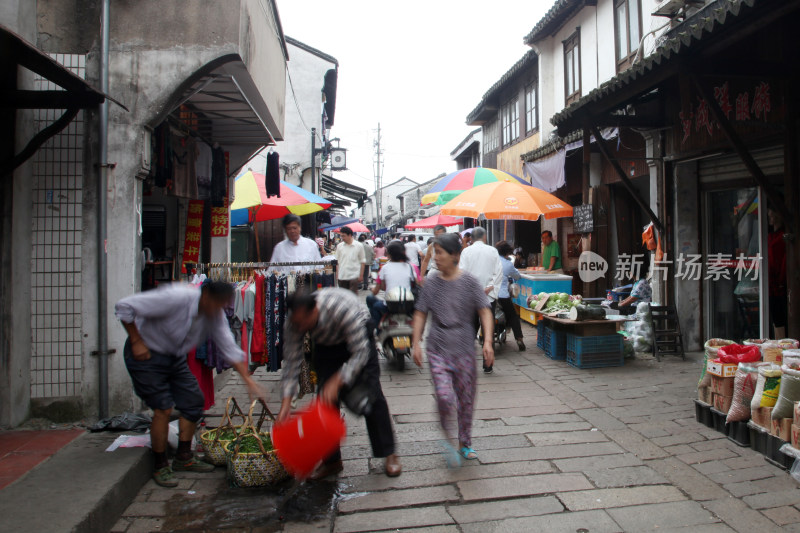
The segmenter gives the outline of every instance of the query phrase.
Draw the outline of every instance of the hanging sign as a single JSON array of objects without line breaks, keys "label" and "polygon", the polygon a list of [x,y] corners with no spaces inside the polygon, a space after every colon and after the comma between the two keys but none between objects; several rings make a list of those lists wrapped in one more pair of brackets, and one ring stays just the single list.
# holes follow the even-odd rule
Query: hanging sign
[{"label": "hanging sign", "polygon": [[228,203],[226,199],[224,207],[213,207],[211,210],[211,237],[227,237],[229,234],[229,229],[230,227]]},{"label": "hanging sign", "polygon": [[190,200],[188,210],[182,263],[198,263],[201,244],[202,224],[204,205],[203,200]]},{"label": "hanging sign", "polygon": [[575,233],[591,233],[593,230],[593,206],[590,204],[584,204],[579,206],[575,206],[573,209],[573,225]]}]

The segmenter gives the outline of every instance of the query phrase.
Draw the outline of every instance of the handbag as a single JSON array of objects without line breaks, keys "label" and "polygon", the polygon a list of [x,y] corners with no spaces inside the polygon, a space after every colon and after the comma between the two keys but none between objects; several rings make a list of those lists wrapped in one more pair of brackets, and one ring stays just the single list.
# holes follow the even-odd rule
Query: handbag
[{"label": "handbag", "polygon": [[518,284],[510,277],[509,276],[508,282],[509,280],[508,291],[511,298],[516,298],[518,297],[520,292],[520,288]]},{"label": "handbag", "polygon": [[420,288],[417,282],[416,272],[414,270],[412,264],[407,264],[411,270],[411,291],[414,298],[415,302],[419,299]]}]

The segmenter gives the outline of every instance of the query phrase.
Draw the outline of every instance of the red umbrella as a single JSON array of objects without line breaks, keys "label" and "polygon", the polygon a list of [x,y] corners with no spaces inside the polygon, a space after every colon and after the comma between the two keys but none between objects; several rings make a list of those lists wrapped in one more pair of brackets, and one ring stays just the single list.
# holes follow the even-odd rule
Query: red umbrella
[{"label": "red umbrella", "polygon": [[[349,227],[355,233],[368,233],[370,232],[369,228],[368,228],[361,223],[357,222],[353,222],[344,226],[345,227]],[[335,233],[340,233],[341,228],[334,230]]]},{"label": "red umbrella", "polygon": [[407,230],[415,229],[432,228],[438,225],[449,226],[459,225],[463,223],[463,218],[439,214],[426,218],[405,226]]}]

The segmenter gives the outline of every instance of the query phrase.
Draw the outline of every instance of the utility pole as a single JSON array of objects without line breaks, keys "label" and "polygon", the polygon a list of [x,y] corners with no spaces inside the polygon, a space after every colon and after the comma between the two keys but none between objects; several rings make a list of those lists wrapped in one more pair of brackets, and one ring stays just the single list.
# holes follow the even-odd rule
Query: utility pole
[{"label": "utility pole", "polygon": [[376,140],[374,142],[374,146],[376,149],[376,169],[375,173],[376,195],[376,232],[381,224],[381,203],[382,198],[381,189],[382,185],[381,158],[381,134],[380,123],[378,123],[377,134]]}]

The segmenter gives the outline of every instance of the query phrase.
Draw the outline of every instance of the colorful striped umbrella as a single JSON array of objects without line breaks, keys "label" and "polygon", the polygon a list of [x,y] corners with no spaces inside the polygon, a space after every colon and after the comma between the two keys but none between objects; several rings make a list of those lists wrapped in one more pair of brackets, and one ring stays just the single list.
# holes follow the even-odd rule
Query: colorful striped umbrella
[{"label": "colorful striped umbrella", "polygon": [[[354,222],[343,226],[349,228],[355,233],[368,233],[371,231],[365,226],[359,222]],[[332,231],[336,233],[340,233],[342,228],[338,228]]]},{"label": "colorful striped umbrella", "polygon": [[442,214],[475,218],[482,216],[487,219],[494,220],[537,220],[543,215],[547,219],[573,216],[573,208],[565,202],[549,193],[529,185],[523,185],[510,179],[503,181],[481,185],[467,191],[452,200],[441,208]]},{"label": "colorful striped umbrella", "polygon": [[465,191],[484,184],[508,180],[513,180],[525,185],[531,185],[517,176],[497,169],[477,167],[459,170],[449,174],[440,180],[421,200],[420,205],[443,205]]},{"label": "colorful striped umbrella", "polygon": [[265,180],[265,176],[248,170],[235,179],[235,199],[231,206],[231,215],[232,225],[237,225],[278,219],[290,213],[302,216],[327,209],[332,205],[331,201],[284,181],[280,181],[280,196],[267,198]]},{"label": "colorful striped umbrella", "polygon": [[463,223],[463,218],[439,214],[437,214],[430,217],[426,218],[405,226],[406,230],[416,229],[433,228],[437,226],[437,225],[450,226],[458,225]]}]

